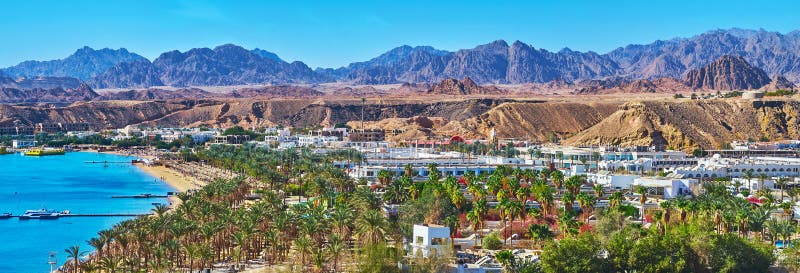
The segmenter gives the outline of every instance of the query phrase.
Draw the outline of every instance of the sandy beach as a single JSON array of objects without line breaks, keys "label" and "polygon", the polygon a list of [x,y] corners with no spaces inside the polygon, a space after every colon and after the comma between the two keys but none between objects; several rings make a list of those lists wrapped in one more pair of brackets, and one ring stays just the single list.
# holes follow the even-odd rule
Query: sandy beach
[{"label": "sandy beach", "polygon": [[[146,173],[162,181],[179,192],[184,192],[191,189],[195,189],[200,188],[192,182],[192,178],[188,177],[166,167],[158,165],[148,165],[139,163],[141,164],[133,164]],[[174,195],[169,197],[170,203],[170,207],[175,208],[182,201]]]},{"label": "sandy beach", "polygon": [[193,183],[193,179],[168,168],[163,166],[157,165],[133,164],[146,173],[152,176],[161,180],[173,188],[177,191],[184,192],[191,189],[195,189],[200,188]]},{"label": "sandy beach", "polygon": [[[134,164],[134,165],[146,173],[162,181],[179,192],[184,192],[191,189],[198,189],[199,187],[195,183],[193,179],[176,171],[160,165],[149,165],[140,163]],[[103,153],[124,156],[130,156],[153,160],[153,157],[149,156],[133,155],[116,151],[105,151],[98,153]]]},{"label": "sandy beach", "polygon": [[[189,190],[201,188],[196,182],[196,180],[191,177],[182,174],[176,171],[160,165],[149,165],[141,163],[132,164],[144,172],[163,182],[179,192],[185,192]],[[102,153],[126,156],[131,156],[143,158],[150,160],[154,158],[149,156],[133,155],[115,151],[98,152]],[[169,198],[171,207],[178,205],[180,201],[176,196],[172,196]]]}]

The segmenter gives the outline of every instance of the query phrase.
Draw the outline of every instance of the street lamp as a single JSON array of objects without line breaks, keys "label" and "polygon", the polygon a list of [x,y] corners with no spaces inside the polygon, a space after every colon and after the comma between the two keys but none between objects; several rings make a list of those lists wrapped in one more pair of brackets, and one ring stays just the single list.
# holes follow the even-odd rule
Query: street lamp
[{"label": "street lamp", "polygon": [[56,266],[57,262],[56,252],[51,251],[50,253],[49,251],[48,262],[47,262],[50,266],[50,273],[53,273],[55,269],[54,267]]}]

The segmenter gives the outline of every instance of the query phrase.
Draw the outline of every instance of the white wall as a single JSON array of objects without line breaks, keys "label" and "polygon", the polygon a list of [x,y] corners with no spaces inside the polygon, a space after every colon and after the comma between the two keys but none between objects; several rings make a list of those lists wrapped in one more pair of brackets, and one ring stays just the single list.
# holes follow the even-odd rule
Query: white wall
[{"label": "white wall", "polygon": [[[412,248],[412,253],[415,255],[420,254],[424,257],[429,257],[434,251],[438,255],[442,255],[448,249],[449,245],[450,231],[449,227],[437,226],[414,225],[412,240],[411,244]],[[434,239],[439,239],[440,243],[435,245],[433,243]]]}]

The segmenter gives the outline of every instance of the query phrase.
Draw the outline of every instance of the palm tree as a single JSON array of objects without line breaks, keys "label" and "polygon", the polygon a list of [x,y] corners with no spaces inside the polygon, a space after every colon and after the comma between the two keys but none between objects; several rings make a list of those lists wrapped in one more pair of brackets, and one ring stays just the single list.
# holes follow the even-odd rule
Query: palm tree
[{"label": "palm tree", "polygon": [[580,187],[582,186],[582,176],[574,175],[567,178],[568,179],[564,182],[564,186],[567,190],[569,192],[576,196],[579,191],[580,191]]},{"label": "palm tree", "polygon": [[556,193],[559,194],[561,193],[561,188],[563,184],[564,180],[564,176],[562,172],[558,170],[556,170],[552,172],[551,171],[550,176],[552,181],[556,189]]},{"label": "palm tree", "polygon": [[525,206],[522,202],[522,201],[517,200],[515,201],[510,201],[507,208],[508,210],[508,214],[510,218],[511,221],[510,226],[511,234],[509,234],[510,242],[511,247],[513,248],[513,235],[514,220],[517,218],[521,218],[526,214],[522,214],[524,213],[524,206]]},{"label": "palm tree", "polygon": [[86,255],[86,251],[80,251],[80,246],[78,245],[73,245],[64,250],[68,254],[67,258],[72,260],[72,264],[73,272],[79,272],[80,266],[80,260],[82,256]]},{"label": "palm tree", "polygon": [[554,235],[547,225],[543,224],[531,224],[526,232],[526,236],[537,244],[541,247],[541,242],[552,239]]},{"label": "palm tree", "polygon": [[614,192],[613,192],[609,198],[609,206],[610,208],[614,208],[622,204],[622,200],[624,199],[623,193],[618,191]]},{"label": "palm tree", "polygon": [[454,238],[460,228],[460,221],[459,216],[455,215],[449,215],[451,216],[447,216],[444,220],[445,225],[449,228],[450,232],[449,237],[450,235],[450,244],[454,246]]},{"label": "palm tree", "polygon": [[[753,171],[748,169],[743,172],[743,178],[747,180],[748,182],[748,186],[746,187],[750,188],[751,182],[752,177],[753,179]],[[739,193],[739,186],[737,186],[736,191],[736,193]]]},{"label": "palm tree", "polygon": [[596,198],[599,199],[603,197],[604,195],[604,188],[602,184],[597,183],[595,184],[594,184],[592,188],[593,188]]},{"label": "palm tree", "polygon": [[478,237],[480,237],[478,233],[480,229],[480,227],[482,223],[482,219],[479,214],[479,213],[476,208],[474,208],[468,212],[466,216],[467,220],[471,222],[471,226],[473,231],[474,237],[474,241],[475,239],[474,245],[477,246],[478,242]]},{"label": "palm tree", "polygon": [[764,190],[764,181],[767,177],[765,173],[760,173],[758,174],[759,180],[759,190]]},{"label": "palm tree", "polygon": [[793,188],[787,191],[787,195],[790,197],[790,201],[794,204],[797,197],[798,196],[800,196],[800,188]]},{"label": "palm tree", "polygon": [[780,200],[782,203],[784,199],[785,187],[788,183],[790,178],[782,176],[777,179],[775,185],[780,188]]},{"label": "palm tree", "polygon": [[568,212],[572,212],[572,210],[576,197],[573,193],[569,192],[565,192],[562,196],[561,200],[564,210]]},{"label": "palm tree", "polygon": [[411,198],[412,200],[416,200],[417,198],[424,188],[424,184],[423,183],[419,183],[413,182],[408,188],[408,194]]},{"label": "palm tree", "polygon": [[379,170],[377,174],[377,177],[379,181],[382,185],[388,185],[391,181],[393,176],[392,172],[388,171],[389,170],[381,169],[383,170]]},{"label": "palm tree", "polygon": [[789,221],[793,220],[794,213],[792,209],[793,208],[793,204],[789,202],[783,202],[779,204],[778,207],[782,209],[784,214],[788,219]]},{"label": "palm tree", "polygon": [[113,256],[109,256],[111,257],[103,257],[100,261],[100,266],[103,270],[106,273],[116,273],[116,272],[121,266],[121,261],[117,258]]},{"label": "palm tree", "polygon": [[298,237],[294,241],[294,246],[296,250],[301,256],[301,262],[304,267],[306,264],[306,254],[311,252],[312,242],[310,238],[306,235]]},{"label": "palm tree", "polygon": [[327,250],[331,255],[333,259],[333,263],[334,263],[333,267],[334,272],[338,272],[338,264],[339,258],[346,247],[343,241],[339,236],[334,234],[329,237],[328,241]]},{"label": "palm tree", "polygon": [[95,248],[98,257],[102,257],[103,255],[103,249],[105,245],[105,242],[101,239],[102,238],[96,237],[87,241],[87,242],[91,247]]},{"label": "palm tree", "polygon": [[796,230],[793,224],[789,221],[784,220],[770,219],[766,224],[766,226],[769,231],[772,245],[775,245],[775,241],[780,238],[784,243],[785,247],[789,245],[789,241],[792,235]]},{"label": "palm tree", "polygon": [[327,258],[325,254],[325,250],[316,248],[311,251],[311,252],[315,270],[313,271],[316,272],[323,272],[324,266],[327,261]]},{"label": "palm tree", "polygon": [[556,157],[559,161],[559,168],[563,168],[563,164],[564,156],[563,152],[559,151],[556,152]]},{"label": "palm tree", "polygon": [[441,175],[438,169],[438,164],[434,163],[432,163],[428,165],[429,174],[429,178],[428,181],[433,182],[439,182],[440,178],[440,174]]},{"label": "palm tree", "polygon": [[675,199],[675,205],[680,211],[680,213],[679,218],[681,223],[685,223],[688,215],[688,211],[692,205],[691,201],[682,196],[683,195],[679,196]]},{"label": "palm tree", "polygon": [[463,191],[462,193],[458,185],[455,185],[450,192],[449,196],[451,200],[456,209],[456,213],[460,215],[462,207],[466,201],[466,196],[465,198]]},{"label": "palm tree", "polygon": [[663,218],[663,212],[661,211],[654,211],[652,215],[652,221],[656,223],[655,227],[656,227],[657,232],[662,235],[664,235],[665,231],[665,230],[664,226],[662,222]]},{"label": "palm tree", "polygon": [[195,243],[185,244],[184,247],[186,255],[189,260],[189,271],[193,273],[195,260],[199,255],[200,249],[199,244]]},{"label": "palm tree", "polygon": [[509,250],[503,250],[499,252],[495,255],[495,259],[503,266],[503,272],[513,272],[510,270],[514,267],[515,261],[515,255]]},{"label": "palm tree", "polygon": [[748,225],[753,232],[759,232],[758,238],[763,240],[763,233],[764,225],[769,218],[770,218],[772,209],[765,206],[761,206],[763,207],[754,208],[750,213],[748,217]]},{"label": "palm tree", "polygon": [[641,219],[643,220],[645,216],[645,206],[647,199],[647,195],[646,197],[647,192],[647,188],[643,186],[637,186],[633,189],[638,195],[639,193],[639,201],[641,208]]},{"label": "palm tree", "polygon": [[411,177],[414,175],[413,168],[413,166],[409,163],[404,166],[404,174],[405,176],[410,178]]},{"label": "palm tree", "polygon": [[591,214],[594,207],[596,203],[596,197],[582,192],[580,192],[576,197],[576,198],[583,213],[584,217],[587,221],[588,222],[590,214]]},{"label": "palm tree", "polygon": [[577,228],[581,225],[575,218],[573,214],[564,210],[561,210],[560,216],[556,219],[560,234],[566,237],[572,234],[577,234]]},{"label": "palm tree", "polygon": [[161,216],[165,214],[170,208],[166,205],[158,202],[152,210],[155,214],[157,216]]},{"label": "palm tree", "polygon": [[385,219],[380,211],[375,210],[371,210],[364,213],[361,217],[357,219],[356,224],[357,233],[359,238],[364,244],[369,245],[373,245],[384,240],[384,231]]},{"label": "palm tree", "polygon": [[101,269],[101,267],[99,263],[87,262],[85,262],[80,265],[80,267],[81,271],[85,273],[92,273],[96,272]]},{"label": "palm tree", "polygon": [[482,185],[473,181],[471,180],[473,179],[468,178],[468,184],[467,188],[470,193],[473,197],[473,200],[485,199],[487,194],[486,190],[484,189]]},{"label": "palm tree", "polygon": [[507,237],[507,220],[509,212],[510,200],[506,199],[502,199],[498,198],[499,202],[496,207],[502,222],[501,228],[502,232],[503,244],[505,247],[505,240]]},{"label": "palm tree", "polygon": [[544,216],[548,216],[550,214],[554,200],[553,192],[554,192],[553,188],[552,188],[546,184],[542,183],[543,184],[536,184],[533,190],[533,194],[536,200],[541,203],[542,209]]},{"label": "palm tree", "polygon": [[669,223],[671,218],[671,212],[673,208],[675,205],[674,203],[668,200],[664,201],[659,204],[662,210],[662,217],[663,225],[665,229]]}]

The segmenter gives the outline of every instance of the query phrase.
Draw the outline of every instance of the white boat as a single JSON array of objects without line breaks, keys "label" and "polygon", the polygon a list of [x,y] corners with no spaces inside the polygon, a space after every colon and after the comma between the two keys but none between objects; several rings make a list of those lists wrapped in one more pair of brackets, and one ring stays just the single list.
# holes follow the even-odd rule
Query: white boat
[{"label": "white boat", "polygon": [[69,213],[68,211],[60,212],[54,210],[41,209],[37,210],[28,210],[23,214],[19,216],[19,220],[40,219],[56,219],[64,215]]}]

